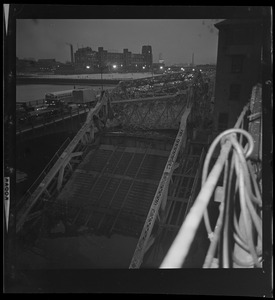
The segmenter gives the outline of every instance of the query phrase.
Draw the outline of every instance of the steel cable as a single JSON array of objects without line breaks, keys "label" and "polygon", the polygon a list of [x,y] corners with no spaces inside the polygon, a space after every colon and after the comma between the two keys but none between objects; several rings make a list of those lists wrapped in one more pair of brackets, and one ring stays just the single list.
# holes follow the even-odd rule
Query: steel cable
[{"label": "steel cable", "polygon": [[[240,202],[244,224],[244,228],[247,236],[248,244],[250,251],[250,253],[253,259],[256,266],[260,267],[255,247],[253,242],[252,229],[250,225],[252,222],[251,217],[249,213],[246,201],[246,195],[245,186],[244,171],[242,167],[243,166],[245,165],[245,159],[240,146],[233,138],[230,138],[231,141],[233,146],[238,154],[237,159],[236,167],[236,171],[238,176],[239,184],[239,192]],[[240,164],[243,163],[243,165]]]}]

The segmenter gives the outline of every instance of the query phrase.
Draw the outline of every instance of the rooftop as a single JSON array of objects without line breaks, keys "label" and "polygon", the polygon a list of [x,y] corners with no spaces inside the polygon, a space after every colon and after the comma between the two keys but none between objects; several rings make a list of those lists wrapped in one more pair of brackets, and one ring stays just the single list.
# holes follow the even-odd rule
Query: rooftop
[{"label": "rooftop", "polygon": [[215,24],[214,26],[218,29],[229,26],[242,25],[247,25],[251,26],[253,24],[258,24],[262,21],[259,19],[254,19],[250,18],[252,19],[228,19]]}]

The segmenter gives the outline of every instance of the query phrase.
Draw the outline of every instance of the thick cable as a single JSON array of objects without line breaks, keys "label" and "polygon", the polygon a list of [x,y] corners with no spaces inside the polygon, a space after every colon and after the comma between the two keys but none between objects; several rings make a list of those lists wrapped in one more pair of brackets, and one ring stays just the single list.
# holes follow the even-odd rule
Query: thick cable
[{"label": "thick cable", "polygon": [[212,262],[215,255],[215,253],[219,239],[222,227],[223,220],[224,214],[224,204],[223,201],[220,205],[220,211],[218,219],[216,225],[213,238],[210,245],[204,262],[203,267],[204,268],[210,268]]},{"label": "thick cable", "polygon": [[[245,153],[246,157],[248,157],[252,154],[254,146],[254,143],[252,138],[250,134],[244,130],[236,128],[232,128],[225,131],[220,134],[215,138],[210,147],[206,156],[202,172],[202,187],[206,179],[210,162],[215,149],[219,142],[228,135],[231,134],[240,133],[246,136],[247,139],[249,143],[249,147]],[[206,210],[204,214],[204,220],[206,229],[208,233],[208,235],[211,239],[213,236],[213,231],[210,224],[209,217],[207,210]]]},{"label": "thick cable", "polygon": [[[248,195],[247,188],[245,191],[246,201],[246,203],[253,221],[258,233],[260,237],[261,239],[262,237],[262,231],[260,219],[256,212],[250,199],[251,194]],[[244,173],[244,177],[249,179],[250,175],[246,160],[240,156],[241,151],[239,147],[236,143],[233,142],[234,146],[234,147],[238,147],[238,149],[241,160],[240,164]]]},{"label": "thick cable", "polygon": [[180,268],[185,259],[195,235],[201,220],[204,212],[210,200],[219,177],[222,171],[224,163],[229,152],[231,147],[229,143],[224,145],[222,152],[217,161],[215,165],[212,169],[206,181],[198,195],[196,199],[178,233],[174,241],[162,263],[160,268]]},{"label": "thick cable", "polygon": [[245,243],[245,239],[241,231],[240,230],[237,219],[236,212],[234,215],[234,221],[233,219],[234,227],[235,231],[237,235],[240,239],[242,241]]},{"label": "thick cable", "polygon": [[224,207],[225,205],[224,212],[223,235],[222,234],[223,239],[222,244],[222,264],[223,268],[229,268],[230,266],[229,251],[228,253],[229,245],[229,225],[230,205],[231,197],[230,193],[231,189],[231,179],[227,185],[225,179],[227,179],[228,161],[225,162],[224,175],[224,184],[223,182],[225,196],[224,197]]},{"label": "thick cable", "polygon": [[236,257],[237,256],[233,254],[233,261],[239,266],[245,268],[253,268],[254,264],[254,261],[252,260],[249,262],[247,262],[243,261]]},{"label": "thick cable", "polygon": [[254,225],[261,240],[262,240],[262,229],[261,220],[257,213],[256,212],[254,207],[249,198],[247,194],[246,195],[246,203],[252,219]]},{"label": "thick cable", "polygon": [[241,208],[243,214],[244,222],[244,226],[248,241],[248,245],[250,250],[250,253],[253,259],[256,266],[260,267],[257,256],[255,246],[254,248],[252,233],[249,224],[251,221],[249,213],[246,206],[245,187],[245,182],[244,177],[243,170],[240,166],[242,161],[245,160],[239,145],[235,140],[231,139],[232,144],[236,150],[238,154],[237,160],[238,160],[238,170],[239,186],[239,193]]}]

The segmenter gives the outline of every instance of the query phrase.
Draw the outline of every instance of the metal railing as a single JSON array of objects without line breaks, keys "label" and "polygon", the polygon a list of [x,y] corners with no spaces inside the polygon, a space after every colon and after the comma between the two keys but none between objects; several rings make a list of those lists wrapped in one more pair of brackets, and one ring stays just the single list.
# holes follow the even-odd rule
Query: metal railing
[{"label": "metal railing", "polygon": [[66,119],[88,113],[91,109],[91,107],[86,107],[82,108],[78,108],[72,111],[66,110],[68,111],[60,111],[51,115],[46,116],[44,115],[39,116],[39,118],[33,117],[35,118],[30,119],[30,121],[22,124],[18,122],[17,126],[16,127],[16,133],[17,135],[23,133],[23,132],[33,130],[40,127],[45,127],[51,124],[52,124],[63,121]]},{"label": "metal railing", "polygon": [[20,102],[17,102],[17,104],[21,104],[22,106],[22,104],[28,106],[33,106],[38,105],[45,104],[45,99],[43,98],[44,99],[29,100],[31,101],[22,102],[18,101]]},{"label": "metal railing", "polygon": [[16,232],[19,232],[22,228],[33,208],[41,199],[44,193],[48,193],[47,189],[51,183],[55,180],[57,175],[57,189],[61,186],[64,176],[64,171],[66,166],[70,163],[71,159],[77,156],[83,156],[83,151],[77,151],[79,143],[87,144],[94,141],[94,136],[96,129],[93,118],[97,116],[102,112],[103,116],[107,114],[107,99],[104,95],[98,102],[94,108],[90,110],[86,117],[86,121],[78,132],[65,148],[54,164],[47,173],[43,180],[41,182],[27,199],[22,208],[17,212]]},{"label": "metal railing", "polygon": [[[253,151],[254,144],[252,136],[244,129],[245,119],[249,109],[249,103],[244,108],[235,125],[234,128],[224,131],[215,138],[209,149],[205,159],[202,174],[202,187],[196,199],[160,267],[161,268],[181,268],[189,252],[192,243],[195,238],[200,223],[203,217],[210,243],[203,266],[203,268],[241,268],[261,267],[262,263],[262,218],[261,214],[262,200],[260,186],[256,179],[251,160],[249,158]],[[214,230],[211,227],[207,208],[212,198],[215,202],[220,202],[219,213]],[[221,147],[220,154],[210,172],[208,171],[210,161],[216,147],[221,142]],[[222,178],[223,183],[222,186],[217,186]],[[244,136],[246,141],[244,147]]]},{"label": "metal railing", "polygon": [[199,178],[201,175],[201,170],[205,156],[205,150],[203,147],[200,157],[198,167],[194,180],[194,182],[192,186],[192,189],[190,195],[185,212],[185,214],[184,219],[185,219],[188,213],[194,202],[196,193],[198,189],[199,183]]},{"label": "metal railing", "polygon": [[143,260],[144,255],[149,242],[152,230],[156,220],[159,215],[159,211],[161,206],[165,206],[167,199],[168,190],[171,178],[174,171],[177,166],[177,158],[180,151],[182,147],[185,147],[187,137],[187,133],[186,129],[187,119],[190,113],[191,108],[187,108],[183,114],[181,120],[180,127],[173,146],[168,159],[163,173],[150,208],[138,242],[132,259],[129,268],[139,268]]},{"label": "metal railing", "polygon": [[50,170],[61,155],[68,145],[70,143],[71,139],[68,137],[63,143],[45,167],[40,174],[29,188],[22,198],[20,199],[16,205],[16,208],[19,209],[32,194],[42,181]]}]

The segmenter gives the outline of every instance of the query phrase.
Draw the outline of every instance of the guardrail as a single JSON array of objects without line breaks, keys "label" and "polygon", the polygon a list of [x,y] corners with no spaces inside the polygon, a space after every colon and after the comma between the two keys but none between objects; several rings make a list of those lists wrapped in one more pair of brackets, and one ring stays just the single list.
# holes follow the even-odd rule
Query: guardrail
[{"label": "guardrail", "polygon": [[[181,268],[189,251],[196,234],[199,225],[203,217],[210,242],[203,268],[220,268],[261,267],[262,261],[262,219],[261,214],[262,200],[260,188],[255,175],[249,156],[252,154],[254,145],[252,137],[244,128],[244,122],[249,109],[249,103],[244,108],[236,123],[234,128],[225,131],[216,137],[209,149],[205,159],[202,174],[202,187],[197,197],[175,239],[160,267],[161,268]],[[212,230],[209,219],[207,208],[213,196],[215,201],[220,202],[220,211],[214,231]],[[208,170],[210,160],[215,149],[220,142],[221,148],[220,153],[211,171]],[[219,176],[223,176],[223,185],[218,187]],[[243,148],[244,140],[244,136],[247,142]],[[236,210],[239,205],[240,213]],[[217,252],[218,242],[220,247]]]},{"label": "guardrail", "polygon": [[33,130],[40,127],[45,127],[51,124],[55,123],[60,122],[69,118],[71,118],[79,115],[84,114],[89,112],[91,108],[89,107],[86,107],[82,108],[78,108],[73,111],[68,111],[66,112],[62,111],[53,115],[49,117],[45,117],[45,116],[40,119],[36,119],[32,120],[31,124],[27,125],[28,124],[22,124],[24,125],[19,124],[16,129],[16,135],[19,135],[27,131]]},{"label": "guardrail", "polygon": [[142,231],[135,250],[134,254],[129,267],[130,269],[135,268],[139,268],[143,260],[143,257],[147,247],[154,224],[158,215],[159,210],[161,206],[166,204],[167,198],[168,189],[173,172],[177,165],[176,161],[181,148],[185,146],[187,135],[186,126],[188,117],[191,111],[191,107],[186,109],[182,116],[181,121],[180,127],[170,154],[163,173],[150,208]]},{"label": "guardrail", "polygon": [[49,171],[53,166],[57,160],[61,155],[70,142],[70,138],[68,137],[63,143],[45,167],[40,174],[27,191],[24,195],[18,202],[16,205],[16,208],[17,210],[21,208],[22,206],[26,201],[32,194],[41,182],[45,177]]},{"label": "guardrail", "polygon": [[104,95],[98,102],[95,107],[91,109],[87,116],[86,121],[79,131],[67,146],[63,152],[37,187],[24,204],[22,208],[18,211],[17,215],[16,230],[17,234],[21,230],[29,215],[34,207],[39,201],[43,196],[43,194],[49,194],[47,189],[52,182],[55,181],[56,189],[59,190],[62,184],[64,176],[65,167],[70,164],[71,159],[77,156],[81,156],[86,150],[80,151],[78,145],[82,144],[85,145],[94,140],[94,135],[96,131],[96,126],[94,123],[94,116],[99,118],[98,114],[102,112],[103,118],[107,118],[108,110],[107,100]]},{"label": "guardrail", "polygon": [[35,99],[37,100],[32,100],[24,102],[17,102],[15,103],[23,106],[34,106],[38,105],[45,104],[45,99]]},{"label": "guardrail", "polygon": [[198,167],[194,180],[194,181],[190,195],[185,212],[185,214],[184,219],[185,219],[191,208],[194,202],[196,193],[199,185],[199,178],[201,175],[201,171],[203,163],[206,153],[205,154],[205,150],[203,147],[200,157]]}]

